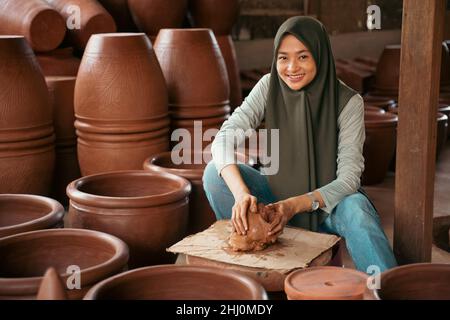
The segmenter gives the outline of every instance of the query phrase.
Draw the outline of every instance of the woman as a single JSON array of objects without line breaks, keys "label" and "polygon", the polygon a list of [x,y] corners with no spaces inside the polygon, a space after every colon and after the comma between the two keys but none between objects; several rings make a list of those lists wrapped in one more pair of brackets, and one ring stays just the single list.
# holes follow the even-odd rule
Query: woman
[{"label": "woman", "polygon": [[[395,258],[384,233],[376,210],[360,187],[360,179],[364,166],[362,151],[365,137],[364,120],[364,104],[361,96],[337,79],[329,38],[323,25],[315,19],[307,17],[295,17],[287,20],[278,30],[274,44],[274,57],[271,72],[260,80],[243,103],[222,126],[212,145],[213,161],[206,167],[203,179],[207,197],[218,219],[232,219],[233,226],[238,233],[244,234],[248,228],[247,211],[255,211],[258,201],[273,206],[277,214],[271,225],[271,233],[280,233],[287,223],[310,230],[340,235],[346,239],[347,248],[358,270],[370,272],[369,266],[378,266],[381,272],[396,265]],[[266,176],[244,164],[235,164],[229,157],[234,151],[229,138],[231,130],[257,128],[264,118],[267,130],[279,129],[279,168],[278,173]],[[236,145],[244,141],[242,136]]]}]

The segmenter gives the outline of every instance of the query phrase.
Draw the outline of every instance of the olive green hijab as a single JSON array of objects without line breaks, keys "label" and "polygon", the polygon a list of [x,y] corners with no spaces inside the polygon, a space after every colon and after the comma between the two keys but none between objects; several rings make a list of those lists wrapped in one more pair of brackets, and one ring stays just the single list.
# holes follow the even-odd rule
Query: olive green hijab
[{"label": "olive green hijab", "polygon": [[[268,176],[269,183],[273,193],[280,200],[307,193],[323,186],[336,179],[338,135],[338,126],[337,122],[339,114],[350,99],[356,92],[348,87],[337,79],[333,56],[328,35],[323,25],[318,21],[309,17],[293,17],[284,22],[277,32],[274,43],[274,57],[272,65],[265,119],[267,129],[279,129],[279,170],[277,174]],[[298,91],[291,90],[278,75],[276,66],[277,54],[282,38],[287,34],[293,35],[309,49],[316,63],[317,71],[315,78],[305,87]],[[325,212],[320,209],[314,212],[298,214],[291,220],[290,224],[317,232],[319,226],[327,216]],[[269,134],[268,145],[270,155],[271,143]]]}]

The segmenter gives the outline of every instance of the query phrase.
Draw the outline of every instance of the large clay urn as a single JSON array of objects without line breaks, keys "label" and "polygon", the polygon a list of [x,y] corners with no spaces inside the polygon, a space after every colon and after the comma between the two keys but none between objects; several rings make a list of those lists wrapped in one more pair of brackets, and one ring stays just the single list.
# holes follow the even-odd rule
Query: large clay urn
[{"label": "large clay urn", "polygon": [[232,271],[212,267],[198,266],[160,265],[132,270],[110,278],[93,287],[85,296],[84,300],[267,300],[267,294],[263,287],[254,280],[242,274]]},{"label": "large clay urn", "polygon": [[[71,299],[81,299],[91,287],[100,281],[123,271],[126,267],[128,259],[128,248],[123,241],[111,235],[96,231],[76,229],[52,229],[27,232],[0,239],[0,291],[0,299],[35,299],[42,281],[44,274],[48,268],[52,267],[56,269],[66,287],[67,296]],[[79,282],[75,279],[79,276]]]},{"label": "large clay urn", "polygon": [[367,283],[368,275],[362,272],[352,269],[330,266],[322,266],[320,267],[314,267],[303,269],[290,273],[285,280],[285,291],[289,300],[363,300],[364,294]]},{"label": "large clay urn", "polygon": [[44,195],[49,194],[54,168],[54,140],[52,112],[45,82],[32,50],[28,45],[24,37],[20,36],[0,36],[0,86],[1,90],[0,97],[0,108],[1,112],[0,125],[0,193],[24,193]]},{"label": "large clay urn", "polygon": [[24,232],[59,227],[63,227],[64,208],[56,201],[52,199],[40,196],[16,194],[0,194],[0,238]]},{"label": "large clay urn", "polygon": [[128,0],[97,0],[113,17],[115,21],[117,28],[117,32],[136,32],[137,28],[132,18],[128,3]]},{"label": "large clay urn", "polygon": [[365,169],[362,176],[362,184],[367,185],[376,184],[382,182],[388,170],[391,161],[395,153],[396,139],[396,129],[398,118],[396,115],[389,113],[385,113],[365,112],[365,116],[366,138],[364,143],[363,154],[365,161]]},{"label": "large clay urn", "polygon": [[54,126],[56,138],[55,145],[55,151],[56,159],[54,176],[52,190],[52,196],[65,206],[68,206],[68,199],[66,195],[66,187],[72,181],[79,178],[81,175],[78,163],[77,150],[77,137],[75,131],[74,123],[75,119],[73,102],[74,98],[74,92],[76,77],[56,77],[46,77],[46,81],[53,107]]},{"label": "large clay urn", "polygon": [[232,28],[238,18],[239,12],[239,0],[229,0],[225,1],[221,0],[189,0],[189,9],[192,16],[194,26],[202,28],[211,28],[216,35],[227,35],[231,34]]},{"label": "large clay urn", "polygon": [[78,156],[82,176],[102,172],[124,170],[141,169],[143,161],[150,155],[169,150],[169,125],[167,89],[164,77],[149,40],[144,33],[118,33],[114,34],[99,34],[92,36],[86,48],[77,78],[75,90],[75,110],[76,120],[75,125],[78,137]]},{"label": "large clay urn", "polygon": [[38,51],[49,51],[58,47],[63,40],[66,32],[66,27],[65,22],[61,15],[50,6],[43,0],[29,0],[25,1],[11,0],[0,0],[0,35],[23,35],[28,41],[33,50]]},{"label": "large clay urn", "polygon": [[69,222],[70,227],[98,230],[114,235],[125,241],[130,249],[130,261],[129,265],[131,268],[164,263],[172,263],[176,260],[174,255],[166,252],[166,248],[181,240],[186,234],[189,208],[188,202],[191,185],[186,179],[167,173],[153,173],[142,171],[123,171],[100,174],[84,177],[73,182],[68,186],[67,193],[70,199]]},{"label": "large clay urn", "polygon": [[[92,34],[115,32],[116,28],[115,22],[111,15],[95,0],[45,0],[63,16],[69,27],[67,33],[67,42],[79,49],[84,49],[88,42]],[[77,23],[76,19],[79,19],[79,26]]]},{"label": "large clay urn", "polygon": [[160,29],[169,28],[178,28],[182,27],[183,21],[186,15],[187,9],[187,0],[173,0],[169,1],[165,0],[128,0],[128,4],[134,21],[140,31],[145,32],[153,41],[156,37]]},{"label": "large clay urn", "polygon": [[73,48],[68,47],[54,50],[49,52],[43,53],[37,55],[37,59],[42,71],[45,76],[77,76],[78,70],[81,60],[73,55]]}]

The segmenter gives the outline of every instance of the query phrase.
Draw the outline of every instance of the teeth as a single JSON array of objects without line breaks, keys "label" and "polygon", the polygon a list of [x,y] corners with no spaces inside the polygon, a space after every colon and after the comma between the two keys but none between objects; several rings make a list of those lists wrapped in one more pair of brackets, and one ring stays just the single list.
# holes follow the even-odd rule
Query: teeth
[{"label": "teeth", "polygon": [[305,75],[306,74],[300,74],[298,75],[290,75],[287,77],[294,78],[299,78]]}]

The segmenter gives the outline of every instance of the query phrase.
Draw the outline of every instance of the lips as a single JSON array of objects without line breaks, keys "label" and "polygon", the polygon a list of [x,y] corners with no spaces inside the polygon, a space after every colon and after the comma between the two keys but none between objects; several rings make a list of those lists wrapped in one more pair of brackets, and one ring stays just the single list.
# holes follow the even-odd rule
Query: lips
[{"label": "lips", "polygon": [[296,74],[294,75],[287,75],[287,78],[290,80],[288,81],[295,82],[299,82],[304,79],[305,74]]}]

